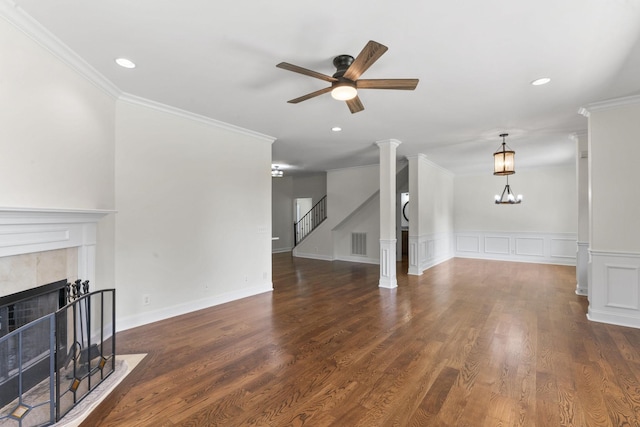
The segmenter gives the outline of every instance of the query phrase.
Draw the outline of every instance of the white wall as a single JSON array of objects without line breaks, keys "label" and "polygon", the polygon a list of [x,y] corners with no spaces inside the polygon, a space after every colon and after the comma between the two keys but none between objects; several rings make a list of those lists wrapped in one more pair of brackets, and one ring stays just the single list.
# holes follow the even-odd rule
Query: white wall
[{"label": "white wall", "polygon": [[576,172],[578,203],[577,208],[578,212],[577,225],[578,232],[577,237],[576,270],[576,294],[585,296],[588,295],[588,268],[589,256],[588,252],[589,244],[589,204],[588,200],[589,196],[588,169],[588,136],[585,132],[574,136],[576,144]]},{"label": "white wall", "polygon": [[273,196],[272,200],[273,228],[274,237],[279,237],[279,239],[274,241],[272,247],[273,252],[281,252],[290,251],[293,247],[293,201],[297,198],[311,198],[314,206],[323,197],[327,195],[326,188],[326,173],[318,173],[314,174],[301,176],[285,176],[281,178],[273,179],[272,182]]},{"label": "white wall", "polygon": [[[114,208],[114,148],[115,98],[73,70],[50,52],[4,19],[0,19],[0,100],[0,199],[0,206],[7,207],[110,210]],[[113,287],[113,218],[105,218],[98,224],[99,246],[96,262],[96,287]]]},{"label": "white wall", "polygon": [[501,193],[506,182],[505,178],[491,175],[467,176],[456,176],[455,181],[455,223],[456,237],[454,244],[456,256],[530,262],[553,263],[575,265],[577,230],[577,189],[575,164],[563,166],[532,170],[519,170],[508,179],[514,193],[524,195],[523,203],[516,205],[495,205],[493,195]]},{"label": "white wall", "polygon": [[588,294],[589,302],[588,317],[592,320],[640,328],[640,202],[637,197],[640,180],[640,170],[637,166],[640,150],[638,139],[640,132],[640,97],[636,96],[589,105],[589,178],[590,200],[589,204],[590,274]]},{"label": "white wall", "polygon": [[453,234],[454,198],[454,178],[453,174],[432,162],[423,154],[408,157],[409,163],[409,198],[409,274],[420,275],[425,270],[452,257],[451,242]]},{"label": "white wall", "polygon": [[[380,262],[380,199],[379,192],[375,192],[373,196],[347,217],[341,223],[334,227],[332,231],[334,247],[334,259],[347,261],[377,264]],[[352,233],[366,233],[366,255],[356,255],[352,254]]]},{"label": "white wall", "polygon": [[317,173],[312,175],[296,176],[293,179],[293,198],[312,198],[312,203],[315,205],[323,197],[327,194],[327,173]]},{"label": "white wall", "polygon": [[[157,109],[119,100],[117,107],[116,162],[116,275],[119,323],[121,329],[266,291],[271,290],[271,141],[171,114]],[[149,296],[150,304],[143,304],[145,294]]]},{"label": "white wall", "polygon": [[293,191],[293,177],[289,176],[284,176],[283,178],[272,178],[272,230],[273,236],[279,239],[272,242],[272,252],[281,252],[290,251],[293,246],[293,205],[292,197]]},{"label": "white wall", "polygon": [[379,164],[360,167],[332,170],[327,172],[327,219],[299,245],[294,250],[294,256],[331,260],[335,259],[333,229],[341,223],[375,193],[379,190]]},{"label": "white wall", "polygon": [[595,111],[589,117],[589,163],[591,202],[590,221],[590,241],[592,249],[640,253],[640,203],[638,186],[640,182],[640,170],[637,163],[640,158],[640,99],[636,104],[622,107]]},{"label": "white wall", "polygon": [[574,164],[563,167],[519,171],[509,177],[509,182],[514,193],[523,195],[523,202],[518,205],[495,205],[494,194],[501,194],[507,179],[488,174],[473,176],[455,176],[455,231],[485,231],[550,232],[577,232],[577,216],[576,173]]}]

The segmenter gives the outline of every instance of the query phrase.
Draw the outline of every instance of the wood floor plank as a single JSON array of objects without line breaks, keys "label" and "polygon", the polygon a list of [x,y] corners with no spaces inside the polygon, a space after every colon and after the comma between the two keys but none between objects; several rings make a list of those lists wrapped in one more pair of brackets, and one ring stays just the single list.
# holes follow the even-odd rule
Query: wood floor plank
[{"label": "wood floor plank", "polygon": [[575,295],[575,268],[571,267],[451,258],[417,276],[406,275],[407,263],[398,263],[398,289],[379,289],[379,265],[300,259],[286,253],[273,255],[273,291],[117,333],[118,354],[149,353],[143,361],[86,420],[82,426],[367,426],[593,426],[640,425],[640,330],[589,322],[586,318],[587,299]]}]

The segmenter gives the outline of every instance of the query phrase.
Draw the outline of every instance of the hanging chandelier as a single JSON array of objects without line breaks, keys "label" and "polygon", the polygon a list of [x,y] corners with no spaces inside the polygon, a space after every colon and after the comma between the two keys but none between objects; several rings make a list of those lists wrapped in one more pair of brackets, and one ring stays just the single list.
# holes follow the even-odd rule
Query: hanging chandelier
[{"label": "hanging chandelier", "polygon": [[279,169],[279,166],[277,165],[273,165],[272,167],[271,176],[274,178],[278,178],[283,177],[283,171]]},{"label": "hanging chandelier", "polygon": [[506,132],[499,135],[502,139],[502,143],[498,150],[493,154],[494,158],[494,175],[502,176],[506,176],[507,182],[501,195],[495,195],[495,204],[518,204],[522,202],[523,198],[521,194],[515,196],[512,191],[508,179],[509,175],[515,174],[515,151],[514,151],[506,145],[505,139],[508,135]]},{"label": "hanging chandelier", "polygon": [[508,175],[507,177],[507,183],[501,195],[495,195],[495,204],[518,204],[522,202],[523,196],[520,194],[516,196],[512,193],[510,186],[508,182]]}]

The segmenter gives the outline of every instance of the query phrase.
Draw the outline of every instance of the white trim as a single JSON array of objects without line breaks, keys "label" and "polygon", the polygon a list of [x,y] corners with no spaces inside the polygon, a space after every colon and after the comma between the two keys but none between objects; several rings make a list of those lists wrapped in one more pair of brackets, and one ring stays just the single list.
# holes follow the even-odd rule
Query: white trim
[{"label": "white trim", "polygon": [[88,210],[21,208],[10,208],[0,208],[0,257],[4,257],[77,247],[78,251],[78,263],[77,268],[78,278],[89,281],[95,286],[95,275],[97,235],[97,222],[108,214],[116,212],[107,210]]},{"label": "white trim", "polygon": [[122,93],[117,87],[59,39],[23,10],[13,1],[8,0],[0,0],[0,16],[57,58],[80,75],[112,97],[116,98]]},{"label": "white trim", "polygon": [[122,93],[117,100],[133,105],[141,106],[152,109],[179,117],[195,121],[207,125],[264,140],[269,143],[273,143],[277,138],[257,132],[234,125],[216,120],[199,114],[194,113],[161,103],[126,93]]},{"label": "white trim", "polygon": [[[568,233],[518,232],[490,231],[456,231],[453,237],[452,250],[456,257],[508,261],[566,265],[576,265],[576,233]],[[502,243],[501,250],[497,250],[498,245],[490,245],[491,242]]]},{"label": "white trim", "polygon": [[396,239],[380,239],[380,270],[379,287],[390,289],[397,288],[396,261]]},{"label": "white trim", "polygon": [[575,294],[582,296],[588,296],[588,274],[589,254],[588,250],[589,242],[577,242],[576,263],[576,287]]},{"label": "white trim", "polygon": [[589,252],[592,255],[609,256],[613,257],[636,258],[640,258],[640,253],[630,252],[612,251],[608,251],[596,250],[590,249]]},{"label": "white trim", "polygon": [[273,283],[266,283],[260,286],[244,289],[210,297],[162,308],[158,310],[131,315],[122,317],[118,317],[116,331],[118,332],[161,320],[207,308],[259,294],[273,291]]},{"label": "white trim", "polygon": [[397,148],[402,142],[396,139],[388,139],[384,140],[376,141],[375,144],[379,147],[389,145],[394,148]]},{"label": "white trim", "polygon": [[455,174],[447,169],[435,163],[428,158],[429,157],[422,153],[417,154],[405,156],[408,162],[411,159],[417,159],[424,162],[451,177],[455,177]]},{"label": "white trim", "polygon": [[373,264],[377,265],[381,263],[379,259],[363,256],[350,255],[346,255],[342,256],[339,255],[334,258],[334,261],[342,261],[358,263]]},{"label": "white trim", "polygon": [[293,248],[291,247],[288,247],[284,248],[276,248],[272,249],[272,253],[280,253],[291,252]]},{"label": "white trim", "polygon": [[329,261],[334,261],[334,258],[331,256],[322,254],[301,252],[296,248],[294,248],[293,252],[292,250],[292,255],[296,257],[312,259],[318,260]]},{"label": "white trim", "polygon": [[630,327],[640,328],[640,253],[626,253],[589,250],[590,261],[589,307],[587,316],[590,320]]},{"label": "white trim", "polygon": [[113,98],[125,102],[150,108],[212,126],[243,134],[272,143],[277,139],[274,137],[223,122],[198,114],[126,93],[121,90],[113,83],[93,67],[74,51],[11,0],[0,0],[0,16],[16,28],[38,44],[78,74]]},{"label": "white trim", "polygon": [[409,263],[408,274],[413,275],[420,275],[426,270],[445,261],[453,258],[452,243],[453,237],[453,233],[443,232],[433,233],[418,236],[409,236]]},{"label": "white trim", "polygon": [[588,104],[578,110],[578,113],[588,118],[592,112],[601,111],[623,107],[633,105],[640,105],[640,95],[633,95],[629,96],[600,101]]}]

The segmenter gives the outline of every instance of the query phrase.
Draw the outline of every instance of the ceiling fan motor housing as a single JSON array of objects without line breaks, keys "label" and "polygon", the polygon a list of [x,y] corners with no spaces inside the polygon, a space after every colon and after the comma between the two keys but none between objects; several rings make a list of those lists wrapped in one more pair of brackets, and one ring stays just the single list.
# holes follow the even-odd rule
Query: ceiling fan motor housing
[{"label": "ceiling fan motor housing", "polygon": [[352,63],[353,63],[354,59],[351,55],[344,55],[340,55],[335,57],[332,64],[336,67],[337,71],[333,75],[334,78],[341,78],[347,70]]}]

